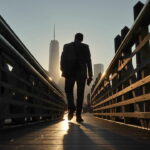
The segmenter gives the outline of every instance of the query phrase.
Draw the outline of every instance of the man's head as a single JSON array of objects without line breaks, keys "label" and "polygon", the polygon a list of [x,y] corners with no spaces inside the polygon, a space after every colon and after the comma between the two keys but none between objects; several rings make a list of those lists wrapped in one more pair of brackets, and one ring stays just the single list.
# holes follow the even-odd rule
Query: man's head
[{"label": "man's head", "polygon": [[76,33],[75,36],[75,41],[77,41],[82,42],[83,40],[83,34],[81,33]]}]

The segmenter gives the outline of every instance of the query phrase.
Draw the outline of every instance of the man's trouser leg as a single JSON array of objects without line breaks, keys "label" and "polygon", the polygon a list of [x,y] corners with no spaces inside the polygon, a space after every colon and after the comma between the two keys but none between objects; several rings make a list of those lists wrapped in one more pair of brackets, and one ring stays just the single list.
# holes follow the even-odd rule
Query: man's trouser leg
[{"label": "man's trouser leg", "polygon": [[76,82],[77,80],[77,109],[76,114],[77,116],[81,116],[83,102],[84,96],[84,92],[85,86],[86,78],[77,78]]},{"label": "man's trouser leg", "polygon": [[75,79],[73,78],[66,78],[65,81],[65,90],[67,98],[68,106],[68,110],[75,110],[74,100],[73,91],[74,85],[75,83]]}]

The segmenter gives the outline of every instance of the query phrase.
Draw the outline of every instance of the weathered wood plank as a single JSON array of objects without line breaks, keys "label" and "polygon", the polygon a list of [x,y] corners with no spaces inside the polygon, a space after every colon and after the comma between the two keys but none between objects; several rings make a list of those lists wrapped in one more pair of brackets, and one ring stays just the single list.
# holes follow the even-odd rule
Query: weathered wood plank
[{"label": "weathered wood plank", "polygon": [[94,115],[99,116],[108,116],[123,117],[138,118],[143,118],[150,119],[150,112],[123,112],[119,113],[120,112],[116,113],[94,113]]},{"label": "weathered wood plank", "polygon": [[145,101],[150,101],[150,94],[146,94],[144,95],[138,96],[130,99],[119,102],[115,104],[113,104],[106,106],[94,109],[93,111],[103,110],[112,108],[121,106],[130,105],[128,104],[133,104]]},{"label": "weathered wood plank", "polygon": [[97,106],[102,104],[108,102],[108,101],[113,99],[130,91],[145,84],[150,82],[150,75],[140,80],[129,86],[122,90],[111,96],[104,100],[103,100],[92,107],[97,107]]},{"label": "weathered wood plank", "polygon": [[84,114],[83,117],[85,121],[81,125],[75,121],[75,115],[72,121],[68,122],[65,115],[64,120],[59,122],[49,122],[36,124],[28,125],[22,127],[14,128],[6,130],[0,130],[0,149],[5,150],[33,150],[77,150],[112,150],[110,149],[119,150],[146,150],[146,148],[150,146],[149,137],[150,139],[149,132],[138,128],[127,126],[106,121],[107,120],[98,119],[94,117],[90,114]]}]

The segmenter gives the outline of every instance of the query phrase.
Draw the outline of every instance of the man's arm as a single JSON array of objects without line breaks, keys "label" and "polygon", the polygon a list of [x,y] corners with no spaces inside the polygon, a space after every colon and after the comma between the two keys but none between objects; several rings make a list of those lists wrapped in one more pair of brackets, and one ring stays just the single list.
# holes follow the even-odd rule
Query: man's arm
[{"label": "man's arm", "polygon": [[63,73],[64,70],[64,66],[65,60],[64,56],[65,57],[64,55],[65,51],[65,46],[64,44],[63,50],[61,56],[60,64],[60,68]]},{"label": "man's arm", "polygon": [[91,55],[90,50],[88,45],[87,47],[87,62],[88,74],[88,78],[92,80],[93,74],[92,66]]}]

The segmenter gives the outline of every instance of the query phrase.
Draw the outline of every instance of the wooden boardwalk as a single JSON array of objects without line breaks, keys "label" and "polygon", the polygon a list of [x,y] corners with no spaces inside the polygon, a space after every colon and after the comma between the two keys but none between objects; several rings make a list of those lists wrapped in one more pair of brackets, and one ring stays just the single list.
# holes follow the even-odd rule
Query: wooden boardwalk
[{"label": "wooden boardwalk", "polygon": [[145,130],[135,128],[106,121],[95,118],[90,114],[84,114],[83,116],[86,121],[82,124],[76,123],[75,118],[69,123],[65,118],[63,121],[54,123],[53,124],[49,123],[40,123],[40,124],[21,127],[4,130],[0,130],[0,150],[148,150],[150,146],[150,132]]}]

